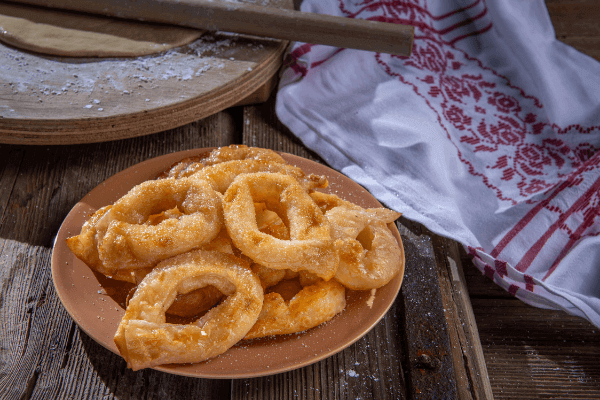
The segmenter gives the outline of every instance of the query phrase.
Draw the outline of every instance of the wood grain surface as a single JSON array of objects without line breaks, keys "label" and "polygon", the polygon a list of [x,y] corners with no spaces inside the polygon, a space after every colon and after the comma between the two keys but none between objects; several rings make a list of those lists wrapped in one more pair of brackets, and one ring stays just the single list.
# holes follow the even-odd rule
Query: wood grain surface
[{"label": "wood grain surface", "polygon": [[[124,361],[89,338],[69,317],[55,293],[50,274],[50,256],[54,237],[64,217],[73,205],[90,190],[115,173],[148,158],[185,149],[240,143],[271,148],[319,161],[275,119],[272,99],[264,105],[232,108],[195,123],[169,131],[143,137],[103,143],[62,146],[0,145],[0,260],[1,266],[0,313],[3,323],[0,329],[0,394],[8,398],[181,399],[195,397],[210,399],[376,399],[485,398],[474,396],[477,390],[465,376],[485,375],[485,369],[476,371],[469,365],[469,343],[453,343],[448,332],[465,323],[443,312],[450,302],[442,295],[451,289],[440,287],[445,283],[439,278],[432,238],[418,226],[399,224],[411,268],[405,276],[405,287],[385,318],[367,335],[345,350],[313,365],[285,373],[261,378],[226,380],[187,378],[150,370],[134,372],[127,369]],[[459,345],[458,357],[450,348]]]},{"label": "wood grain surface", "polygon": [[[55,293],[50,278],[50,258],[53,239],[66,213],[87,192],[116,172],[154,156],[190,148],[218,146],[236,143],[272,148],[319,161],[319,157],[307,150],[274,116],[272,103],[231,108],[208,117],[171,130],[141,137],[96,144],[46,146],[0,145],[0,331],[0,399],[56,398],[93,399],[313,399],[493,398],[498,399],[600,399],[600,337],[598,329],[584,320],[561,312],[534,308],[511,296],[478,271],[463,250],[453,242],[430,234],[422,227],[402,219],[399,228],[411,251],[421,246],[416,262],[435,260],[435,265],[425,262],[417,270],[428,275],[422,291],[427,290],[443,305],[445,320],[436,320],[445,332],[453,369],[439,372],[453,375],[454,389],[450,388],[447,396],[437,397],[436,386],[424,392],[417,385],[427,380],[441,361],[419,356],[419,338],[409,338],[406,315],[420,315],[406,310],[411,304],[404,290],[386,317],[365,337],[341,353],[308,367],[270,377],[239,380],[214,380],[185,378],[153,371],[128,371],[122,359],[101,347],[79,330],[66,313]],[[559,39],[598,59],[600,10],[594,0],[546,0]]]},{"label": "wood grain surface", "polygon": [[546,0],[546,4],[555,29],[556,37],[561,41],[567,44],[597,60],[600,61],[600,3],[595,0]]},{"label": "wood grain surface", "polygon": [[[243,36],[220,32],[210,32],[190,44],[158,54],[134,58],[93,58],[53,57],[20,50],[0,42],[0,64],[5,68],[0,75],[0,143],[45,145],[91,143],[135,137],[163,131],[188,124],[232,106],[266,100],[274,86],[288,45],[286,41]],[[292,2],[281,0],[278,4],[293,7]]]}]

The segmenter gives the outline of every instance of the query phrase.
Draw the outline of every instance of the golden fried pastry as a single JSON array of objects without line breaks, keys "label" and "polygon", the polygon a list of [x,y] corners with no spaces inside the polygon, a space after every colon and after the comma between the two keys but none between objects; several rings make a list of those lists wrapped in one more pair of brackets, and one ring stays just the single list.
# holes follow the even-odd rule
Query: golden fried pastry
[{"label": "golden fried pastry", "polygon": [[[129,302],[126,312],[120,323],[114,338],[115,344],[130,368],[134,370],[170,363],[192,363],[199,362],[223,353],[245,336],[255,323],[261,310],[263,302],[263,291],[259,280],[251,271],[246,262],[231,255],[212,251],[195,250],[163,261],[144,279]],[[173,302],[178,293],[187,293],[210,284],[219,289],[227,298],[210,310],[201,318],[192,324],[180,325],[166,323],[165,312]]]},{"label": "golden fried pastry", "polygon": [[303,288],[299,280],[300,279],[292,278],[290,279],[285,279],[265,290],[265,295],[269,294],[273,292],[278,293],[283,299],[287,303],[297,295]]},{"label": "golden fried pastry", "polygon": [[[306,270],[302,270],[297,273],[297,277],[298,277],[300,283],[303,287],[315,284],[320,278],[315,274],[311,272]],[[286,279],[291,279],[287,277],[286,277]]]},{"label": "golden fried pastry", "polygon": [[268,288],[277,284],[286,278],[286,270],[280,269],[281,270],[269,268],[257,263],[253,263],[251,266],[251,269],[260,280],[263,288],[264,289]]},{"label": "golden fried pastry", "polygon": [[320,280],[314,284],[305,287],[299,292],[287,303],[279,293],[273,292],[265,295],[262,309],[256,323],[244,338],[251,339],[267,336],[294,333],[303,331],[319,325],[330,320],[344,309],[346,304],[345,289],[341,284],[334,280],[326,281]]},{"label": "golden fried pastry", "polygon": [[208,166],[191,175],[190,178],[204,180],[208,182],[214,190],[224,193],[236,177],[243,173],[267,172],[276,173],[280,173],[292,176],[297,179],[301,186],[307,190],[312,190],[316,188],[327,188],[328,182],[324,176],[318,176],[313,174],[306,176],[300,168],[281,163],[271,163],[260,160],[248,159],[250,160],[240,160],[228,161]]},{"label": "golden fried pastry", "polygon": [[[212,286],[207,286],[188,293],[182,294],[178,294],[170,308],[167,310],[167,314],[175,315],[181,317],[192,317],[204,312],[216,304],[224,295],[216,288]],[[212,241],[205,245],[201,246],[201,249],[207,251],[216,251],[228,254],[233,254],[233,250],[231,241],[224,226],[219,233]],[[128,275],[134,278],[128,281],[138,284],[142,281],[144,277],[152,271],[154,267],[149,267],[130,270],[119,270],[112,278],[114,279],[127,280],[120,278]]]},{"label": "golden fried pastry", "polygon": [[211,250],[218,251],[224,253],[230,254],[234,254],[234,250],[232,242],[227,232],[225,225],[223,224],[222,228],[216,236],[208,243],[201,246],[201,250]]},{"label": "golden fried pastry", "polygon": [[311,198],[312,198],[322,211],[324,213],[329,210],[335,207],[344,205],[349,204],[353,204],[342,199],[338,196],[333,194],[329,194],[315,191],[310,193]]},{"label": "golden fried pastry", "polygon": [[[92,219],[89,227],[84,229],[77,237],[68,239],[67,243],[74,253],[91,267],[108,276],[114,276],[120,270],[129,270],[150,267],[164,259],[198,247],[211,241],[221,230],[223,220],[220,196],[205,183],[188,179],[165,179],[145,182],[136,186],[116,202],[99,217]],[[93,240],[89,239],[91,232],[95,233]],[[83,247],[89,250],[82,251]]]},{"label": "golden fried pastry", "polygon": [[159,179],[172,178],[179,178],[188,177],[204,168],[206,166],[202,161],[206,158],[203,156],[194,156],[185,158],[171,166],[168,170],[164,171],[156,177]]},{"label": "golden fried pastry", "polygon": [[211,165],[229,161],[240,160],[255,160],[270,163],[279,163],[286,164],[286,161],[278,154],[274,151],[269,149],[253,147],[249,147],[245,145],[231,145],[229,146],[220,147],[212,151],[204,161],[205,165]]},{"label": "golden fried pastry", "polygon": [[[280,155],[270,150],[239,146],[221,147],[208,154],[185,159],[174,165],[157,179],[140,184],[116,202],[95,212],[83,226],[80,234],[66,240],[74,254],[93,269],[114,279],[124,280],[138,285],[114,338],[120,353],[133,370],[165,364],[200,362],[224,352],[239,340],[300,332],[330,320],[346,307],[345,289],[362,290],[378,288],[389,282],[403,267],[404,260],[402,251],[388,227],[401,214],[382,208],[366,209],[333,195],[314,191],[329,184],[324,176],[307,175],[299,168],[287,164]],[[169,322],[201,317],[189,325],[168,324],[165,314],[169,314]]]},{"label": "golden fried pastry", "polygon": [[[99,209],[91,215],[89,219],[85,222],[79,235],[68,238],[66,240],[67,245],[72,252],[87,265],[98,272],[105,271],[105,267],[99,257],[98,251],[97,234],[96,226],[99,220],[113,205],[109,205]],[[146,268],[132,269],[120,269],[112,273],[111,278],[117,280],[138,284],[152,269],[151,266]]]},{"label": "golden fried pastry", "polygon": [[203,169],[204,167],[226,162],[242,160],[253,160],[268,164],[287,164],[283,158],[274,151],[267,149],[248,147],[244,145],[232,145],[218,148],[206,155],[193,156],[184,159],[171,166],[168,170],[162,173],[158,177],[159,179],[168,178],[177,178],[188,177]]},{"label": "golden fried pastry", "polygon": [[[83,225],[79,235],[71,237],[66,239],[66,243],[70,250],[81,260],[92,269],[100,272],[104,270],[103,264],[99,257],[98,251],[97,234],[97,226],[99,219],[112,208],[112,204],[96,210]],[[127,271],[119,275],[118,279],[135,283],[135,278],[131,275],[131,271]]]},{"label": "golden fried pastry", "polygon": [[335,278],[347,288],[355,290],[364,290],[378,288],[386,284],[401,271],[404,261],[402,251],[387,225],[399,218],[400,214],[394,211],[382,208],[364,209],[351,203],[333,207],[324,214],[332,225],[332,235],[335,241],[339,256],[339,263],[336,273]]},{"label": "golden fried pastry", "polygon": [[[296,271],[306,269],[327,280],[334,276],[339,259],[331,236],[329,223],[317,205],[293,177],[275,173],[253,173],[239,175],[224,194],[223,207],[226,227],[235,246],[254,261],[267,267],[277,269],[289,269]],[[289,230],[290,240],[282,240],[260,231],[257,225],[255,203],[265,202],[267,208],[277,213],[284,221]]]},{"label": "golden fried pastry", "polygon": [[286,269],[285,271],[286,275],[285,275],[284,279],[288,280],[289,279],[293,279],[299,276],[301,272],[308,272],[304,270],[298,271],[293,271],[289,269]]},{"label": "golden fried pastry", "polygon": [[[298,284],[302,284],[303,286],[314,283],[319,279],[317,276],[307,271],[302,271],[298,272],[287,269],[274,269],[266,267],[257,263],[253,263],[251,266],[252,271],[258,276],[264,289],[270,288],[278,284],[283,281],[289,281],[299,277]],[[311,278],[305,279],[306,276],[310,276]]]},{"label": "golden fried pastry", "polygon": [[389,223],[393,222],[401,216],[401,213],[382,207],[365,209],[362,207],[349,201],[341,199],[338,195],[315,192],[309,192],[310,196],[324,213],[336,207],[342,206],[351,210],[355,210],[360,212],[367,211],[372,219],[386,220]]}]

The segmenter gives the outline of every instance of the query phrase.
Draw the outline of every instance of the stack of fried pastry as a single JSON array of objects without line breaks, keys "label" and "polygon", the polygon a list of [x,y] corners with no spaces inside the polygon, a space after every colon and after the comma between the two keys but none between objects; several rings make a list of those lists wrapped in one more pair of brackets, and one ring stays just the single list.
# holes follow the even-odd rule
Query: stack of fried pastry
[{"label": "stack of fried pastry", "polygon": [[[345,289],[360,290],[376,289],[388,283],[403,267],[402,251],[387,225],[400,217],[399,213],[383,208],[366,209],[333,195],[316,191],[328,186],[326,177],[305,174],[300,168],[287,164],[281,156],[270,150],[240,146],[218,148],[205,156],[184,159],[155,179],[137,185],[115,203],[100,209],[89,218],[78,235],[67,239],[68,246],[75,255],[94,270],[114,279],[128,281],[137,285],[113,340],[130,368],[135,370],[170,363],[195,363],[220,355],[240,340],[305,331],[329,320],[344,309],[346,302]],[[166,323],[166,314],[188,317],[200,316],[189,324]]]}]

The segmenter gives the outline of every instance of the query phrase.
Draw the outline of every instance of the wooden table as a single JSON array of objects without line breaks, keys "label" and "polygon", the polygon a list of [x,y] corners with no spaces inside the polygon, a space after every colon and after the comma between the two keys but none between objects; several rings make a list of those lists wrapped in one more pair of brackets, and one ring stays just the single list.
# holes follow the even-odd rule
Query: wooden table
[{"label": "wooden table", "polygon": [[[407,273],[400,296],[383,320],[366,336],[342,352],[310,366],[274,376],[232,380],[215,380],[181,377],[151,370],[131,372],[122,359],[97,344],[78,328],[62,306],[53,287],[50,272],[51,247],[58,228],[72,206],[103,180],[130,166],[156,156],[186,149],[242,143],[291,153],[320,162],[320,158],[306,149],[274,116],[273,97],[265,104],[233,107],[202,120],[171,130],[142,137],[98,144],[51,146],[0,145],[0,388],[0,398],[187,399],[367,399],[475,398],[518,399],[546,398],[583,399],[600,398],[600,336],[597,329],[584,320],[561,313],[530,307],[503,291],[481,274],[455,242],[432,235],[421,226],[402,219],[397,224],[404,240],[407,257]],[[595,2],[547,1],[560,39],[598,58],[600,34],[597,23],[600,12]],[[596,27],[582,33],[576,26]]]},{"label": "wooden table", "polygon": [[102,347],[80,330],[60,303],[51,279],[50,260],[54,236],[67,213],[85,194],[113,174],[146,159],[181,150],[241,143],[273,149],[320,161],[276,120],[272,98],[262,105],[235,107],[184,127],[138,138],[95,144],[58,146],[0,145],[0,260],[2,267],[1,337],[0,393],[9,393],[11,398],[135,398],[187,398],[191,393],[202,398],[235,399],[330,398],[336,399],[375,398],[472,398],[471,392],[482,393],[489,389],[485,368],[466,293],[456,244],[428,234],[422,227],[402,220],[397,223],[404,241],[408,266],[402,290],[392,308],[370,333],[344,351],[308,367],[268,377],[230,380],[215,380],[183,377],[151,370],[132,372],[121,358]]}]

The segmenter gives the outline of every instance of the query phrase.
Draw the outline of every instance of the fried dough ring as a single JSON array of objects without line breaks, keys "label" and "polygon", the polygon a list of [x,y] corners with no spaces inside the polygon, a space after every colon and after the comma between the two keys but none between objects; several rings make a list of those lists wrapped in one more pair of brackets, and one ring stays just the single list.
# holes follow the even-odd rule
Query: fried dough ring
[{"label": "fried dough ring", "polygon": [[224,222],[222,227],[218,234],[209,242],[201,247],[202,250],[207,250],[218,251],[223,253],[234,254],[233,244],[227,232]]},{"label": "fried dough ring", "polygon": [[204,161],[205,165],[211,165],[234,160],[256,160],[271,163],[278,163],[287,164],[285,160],[278,154],[274,151],[269,149],[254,147],[249,147],[245,145],[232,145],[228,146],[220,147],[212,151]]},{"label": "fried dough ring", "polygon": [[342,199],[338,196],[333,194],[328,194],[321,192],[315,192],[317,191],[309,193],[311,197],[322,211],[324,213],[329,210],[335,207],[344,205],[349,204],[353,204]]},{"label": "fried dough ring", "polygon": [[[179,294],[175,299],[171,307],[167,310],[167,314],[183,317],[192,317],[206,311],[216,304],[224,295],[219,290],[213,286],[207,286],[185,294]],[[216,251],[233,255],[233,249],[231,241],[224,226],[218,235],[209,243],[202,246],[201,249],[207,251]]]},{"label": "fried dough ring", "polygon": [[[114,338],[115,344],[131,369],[135,370],[170,363],[194,363],[203,361],[223,353],[246,335],[256,321],[263,304],[263,292],[259,280],[250,270],[248,264],[232,255],[211,251],[196,250],[161,262],[141,283],[129,303],[125,314],[120,323]],[[209,285],[215,286],[228,297],[197,321],[187,325],[169,324],[165,322],[165,312],[174,300],[178,292],[185,293]]]},{"label": "fried dough ring", "polygon": [[[224,295],[216,288],[212,286],[207,286],[188,293],[177,295],[171,307],[167,310],[167,314],[183,317],[192,317],[197,315],[206,311],[216,304]],[[223,227],[217,236],[210,242],[202,246],[200,250],[211,251],[217,251],[222,253],[233,254],[233,250],[231,240],[227,234],[226,229]],[[129,270],[119,270],[116,275],[113,275],[113,279],[127,280],[133,283],[139,284],[147,274],[151,272],[154,267],[148,267]],[[122,279],[125,277],[131,277],[131,279]]]},{"label": "fried dough ring", "polygon": [[280,164],[287,164],[281,156],[272,150],[268,149],[249,147],[242,145],[229,145],[231,146],[221,147],[214,150],[207,155],[194,156],[186,158],[173,165],[166,171],[160,174],[158,178],[175,178],[188,177],[208,166],[230,161],[241,160],[254,160],[263,162],[269,164],[279,163]]},{"label": "fried dough ring", "polygon": [[301,169],[287,164],[266,162],[261,160],[247,159],[239,160],[227,161],[208,166],[191,175],[190,178],[204,180],[208,182],[216,192],[224,193],[238,175],[245,173],[253,173],[262,172],[279,173],[291,176],[297,179],[301,186],[306,190],[312,190],[316,188],[325,188],[328,184],[326,177],[312,174],[307,176]]},{"label": "fried dough ring", "polygon": [[273,292],[265,295],[262,309],[257,321],[244,339],[253,339],[268,336],[295,333],[303,331],[319,325],[330,320],[344,309],[346,304],[345,289],[341,284],[334,280],[326,281],[320,280],[314,284],[305,287],[292,298],[288,305],[279,293]]},{"label": "fried dough ring", "polygon": [[206,165],[202,162],[206,158],[202,156],[194,156],[185,158],[178,162],[174,164],[167,170],[158,175],[156,179],[175,178],[181,178],[188,177],[204,168]]},{"label": "fried dough ring", "polygon": [[[73,236],[66,239],[66,243],[70,250],[81,260],[91,268],[98,271],[102,271],[104,267],[98,253],[97,234],[97,224],[101,217],[109,211],[112,205],[108,205],[99,209],[93,213],[87,221],[83,225],[79,235]],[[135,283],[135,279],[130,272],[119,277],[123,280]]]},{"label": "fried dough ring", "polygon": [[122,269],[135,269],[153,266],[162,260],[198,247],[211,241],[221,230],[223,218],[219,195],[205,183],[185,178],[146,181],[136,186],[114,204],[98,221],[96,225],[99,257],[102,263],[98,271],[110,276]]},{"label": "fried dough ring", "polygon": [[332,208],[324,214],[332,225],[332,234],[334,238],[340,259],[335,278],[346,287],[353,290],[359,290],[376,289],[388,283],[402,268],[404,262],[401,250],[398,245],[387,224],[396,220],[401,214],[391,210],[380,208],[364,209],[353,204],[344,204]]},{"label": "fried dough ring", "polygon": [[[235,246],[254,261],[267,267],[277,269],[289,269],[296,271],[306,269],[326,280],[333,278],[338,262],[338,256],[330,234],[329,222],[315,203],[294,178],[282,174],[266,173],[240,174],[225,193],[223,200],[223,207],[226,227]],[[255,203],[264,202],[268,209],[275,211],[289,228],[290,240],[282,240],[260,231],[257,226]]]},{"label": "fried dough ring", "polygon": [[324,193],[315,191],[309,194],[322,211],[324,213],[336,207],[344,207],[351,210],[355,210],[359,212],[368,212],[368,218],[383,220],[387,223],[393,222],[401,216],[401,214],[395,211],[385,208],[380,207],[378,208],[370,208],[366,209],[356,204],[342,199],[338,195]]},{"label": "fried dough ring", "polygon": [[[183,317],[192,317],[205,312],[217,303],[224,295],[216,288],[212,286],[207,286],[188,293],[182,294],[178,294],[170,308],[165,312],[168,314]],[[112,275],[112,279],[125,280],[137,284],[141,283],[144,278],[152,271],[154,267],[148,267],[129,270],[119,270],[116,275]],[[201,250],[207,250],[207,246],[203,246]],[[125,277],[130,277],[130,279],[125,279]]]},{"label": "fried dough ring", "polygon": [[[99,272],[106,271],[104,265],[100,259],[98,254],[97,227],[98,222],[103,215],[109,211],[112,205],[108,205],[99,209],[91,215],[89,219],[83,225],[80,234],[66,239],[67,246],[76,256],[92,269]],[[152,267],[147,268],[135,269],[121,269],[111,274],[110,278],[117,280],[124,281],[136,284],[140,282],[147,273],[149,273]]]}]

